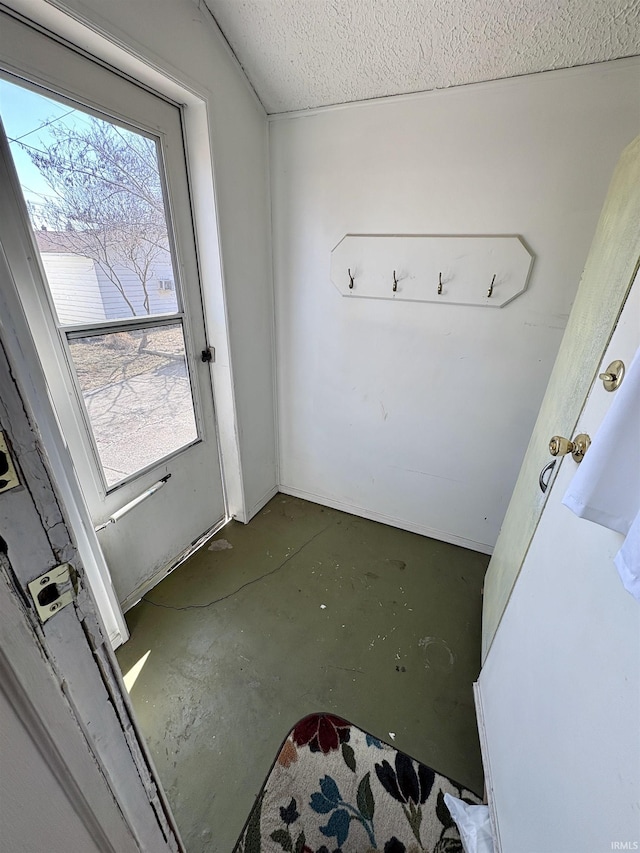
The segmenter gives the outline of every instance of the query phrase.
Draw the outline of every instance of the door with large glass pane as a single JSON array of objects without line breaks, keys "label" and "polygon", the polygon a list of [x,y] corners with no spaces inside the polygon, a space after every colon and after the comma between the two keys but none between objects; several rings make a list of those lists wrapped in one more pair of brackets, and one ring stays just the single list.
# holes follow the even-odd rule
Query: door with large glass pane
[{"label": "door with large glass pane", "polygon": [[[16,55],[39,56],[38,69],[18,74],[13,62],[0,71],[0,114],[4,128],[3,155],[11,162],[1,190],[4,221],[23,222],[23,246],[33,255],[32,277],[15,278],[64,434],[121,603],[132,604],[149,583],[197,539],[221,521],[225,513],[206,338],[193,232],[179,108],[8,18],[3,23],[3,58],[10,39],[4,26],[15,27]],[[0,240],[10,261],[19,257],[18,241],[2,228]]]}]

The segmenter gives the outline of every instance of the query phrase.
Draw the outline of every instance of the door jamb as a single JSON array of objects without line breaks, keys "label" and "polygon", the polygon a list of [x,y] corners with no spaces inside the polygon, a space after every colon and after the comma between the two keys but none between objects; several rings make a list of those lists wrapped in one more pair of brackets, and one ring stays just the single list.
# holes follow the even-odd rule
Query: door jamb
[{"label": "door jamb", "polygon": [[[6,315],[0,310],[0,416],[20,483],[18,487],[1,496],[5,541],[0,542],[0,550],[8,552],[11,566],[3,556],[0,571],[3,611],[17,618],[16,604],[23,612],[13,633],[0,630],[0,657],[5,657],[22,690],[9,680],[5,694],[15,708],[22,698],[41,722],[50,710],[52,727],[54,711],[51,684],[62,694],[93,761],[97,765],[139,849],[176,851],[184,849],[168,802],[147,747],[135,721],[131,704],[97,609],[90,585],[69,530],[68,519],[54,480],[50,453],[44,450],[43,432],[24,390],[23,378],[18,378],[15,363],[6,348]],[[37,619],[26,588],[32,578],[64,561],[71,566],[75,599],[42,626]],[[87,783],[85,803],[78,803],[78,815],[96,839],[97,820],[110,838],[109,821],[104,819],[105,790],[100,794],[93,784]],[[74,753],[67,740],[68,753],[57,755],[41,739],[37,745],[68,796],[84,774],[76,764],[74,771],[64,758]],[[38,676],[31,662],[35,641],[37,658],[44,660],[54,681]]]},{"label": "door jamb", "polygon": [[[111,644],[114,649],[127,640],[129,634],[84,498],[75,474],[69,451],[61,433],[49,396],[39,357],[21,304],[14,271],[25,277],[33,275],[27,260],[29,254],[28,247],[22,245],[22,232],[20,226],[6,210],[2,217],[3,229],[0,239],[0,313],[2,317],[4,345],[22,386],[26,401],[31,408],[46,450],[57,487],[63,500],[82,560]],[[19,208],[15,192],[10,155],[0,139],[0,185],[12,190],[0,199],[0,211],[8,203],[13,211]],[[9,251],[13,257],[10,264],[8,256]]]}]

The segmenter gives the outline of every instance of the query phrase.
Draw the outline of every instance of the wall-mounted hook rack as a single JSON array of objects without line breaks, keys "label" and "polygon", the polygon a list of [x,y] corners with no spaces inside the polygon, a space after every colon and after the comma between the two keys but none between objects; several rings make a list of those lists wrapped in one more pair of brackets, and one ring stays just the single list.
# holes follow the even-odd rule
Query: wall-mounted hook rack
[{"label": "wall-mounted hook rack", "polygon": [[[518,235],[475,236],[433,235],[369,235],[347,234],[333,250],[331,257],[331,279],[340,293],[351,298],[383,298],[390,299],[501,308],[526,290],[534,258]],[[351,287],[353,270],[357,270],[358,288]],[[389,269],[393,271],[390,289]],[[343,276],[346,268],[350,277]]]}]

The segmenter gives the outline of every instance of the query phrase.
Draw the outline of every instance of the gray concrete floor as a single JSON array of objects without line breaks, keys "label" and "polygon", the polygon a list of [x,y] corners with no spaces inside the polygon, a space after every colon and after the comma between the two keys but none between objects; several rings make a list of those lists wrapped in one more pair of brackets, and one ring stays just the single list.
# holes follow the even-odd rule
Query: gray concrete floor
[{"label": "gray concrete floor", "polygon": [[189,444],[197,438],[198,433],[195,420],[191,387],[184,362],[171,361],[163,366],[85,393],[84,399],[107,484],[111,486],[126,477]]},{"label": "gray concrete floor", "polygon": [[481,590],[488,557],[480,554],[279,494],[246,526],[232,521],[216,538],[160,584],[126,615],[132,638],[117,653],[124,676],[145,660],[129,693],[189,853],[230,853],[286,733],[304,714],[330,710],[481,794],[483,779],[471,685],[480,669]]}]

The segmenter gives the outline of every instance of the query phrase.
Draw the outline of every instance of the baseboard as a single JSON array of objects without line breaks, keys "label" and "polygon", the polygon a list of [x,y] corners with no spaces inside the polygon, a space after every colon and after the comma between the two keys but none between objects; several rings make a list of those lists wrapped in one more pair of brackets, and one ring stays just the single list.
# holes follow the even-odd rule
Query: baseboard
[{"label": "baseboard", "polygon": [[117,630],[109,635],[109,640],[112,651],[114,651],[122,645],[124,641],[121,631]]},{"label": "baseboard", "polygon": [[425,536],[489,555],[493,554],[493,546],[464,538],[450,533],[400,519],[320,495],[281,484],[278,491],[291,496],[296,497],[375,521]]},{"label": "baseboard", "polygon": [[473,688],[478,728],[485,782],[485,794],[489,808],[490,818],[494,841],[494,849],[495,853],[501,853],[502,849],[493,793],[493,779],[489,755],[488,744],[481,690],[479,682],[473,682]]},{"label": "baseboard", "polygon": [[194,553],[198,550],[212,537],[228,523],[229,518],[224,518],[207,531],[193,543],[185,549],[169,564],[163,567],[142,583],[127,596],[120,604],[123,613],[126,612],[136,604],[154,587],[161,581],[181,565]]},{"label": "baseboard", "polygon": [[[415,524],[320,495],[281,484],[270,488],[249,510],[247,521],[252,518],[279,492],[375,521],[482,553],[491,555],[494,547],[422,525]],[[143,596],[180,565],[196,550],[224,526],[226,519],[215,526],[171,563],[161,569],[131,592],[121,603],[122,612],[125,612],[135,605]]]}]

